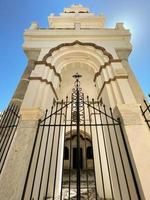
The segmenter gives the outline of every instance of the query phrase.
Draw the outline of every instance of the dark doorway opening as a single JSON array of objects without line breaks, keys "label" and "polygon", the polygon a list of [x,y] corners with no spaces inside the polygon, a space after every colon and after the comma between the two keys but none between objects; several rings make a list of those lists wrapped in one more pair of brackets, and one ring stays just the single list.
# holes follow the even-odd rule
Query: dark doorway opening
[{"label": "dark doorway opening", "polygon": [[77,160],[77,148],[73,148],[73,169],[76,169],[77,167],[77,162],[80,162],[80,169],[83,169],[83,152],[81,147],[80,150],[80,160],[81,161]]}]

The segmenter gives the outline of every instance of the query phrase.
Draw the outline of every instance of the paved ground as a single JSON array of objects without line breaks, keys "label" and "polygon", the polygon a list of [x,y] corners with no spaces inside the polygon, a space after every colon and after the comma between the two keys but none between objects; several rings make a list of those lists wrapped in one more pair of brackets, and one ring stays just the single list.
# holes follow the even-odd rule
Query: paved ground
[{"label": "paved ground", "polygon": [[[94,175],[94,171],[92,170],[81,170],[80,175],[81,188],[80,193],[81,191],[81,200],[87,199],[92,200],[96,199],[95,182]],[[77,199],[76,179],[76,171],[74,170],[72,170],[69,172],[69,170],[64,170],[63,177],[63,199],[68,200],[70,195],[70,199],[73,200]],[[70,173],[70,182],[69,179],[69,173]],[[70,191],[69,188],[69,182],[70,184]]]}]

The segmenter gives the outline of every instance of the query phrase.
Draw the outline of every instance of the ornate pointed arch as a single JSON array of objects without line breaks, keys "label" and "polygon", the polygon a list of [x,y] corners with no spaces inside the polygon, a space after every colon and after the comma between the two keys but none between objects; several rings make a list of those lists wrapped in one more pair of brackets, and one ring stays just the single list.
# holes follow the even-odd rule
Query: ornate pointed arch
[{"label": "ornate pointed arch", "polygon": [[71,43],[63,43],[51,49],[50,50],[43,58],[42,61],[46,61],[47,58],[51,56],[54,51],[58,50],[63,47],[68,46],[73,46],[79,44],[77,45],[85,46],[89,46],[93,47],[98,50],[100,50],[104,53],[103,54],[109,57],[109,60],[112,60],[113,58],[113,56],[103,47],[97,45],[93,43],[84,43],[80,41],[77,40]]},{"label": "ornate pointed arch", "polygon": [[[120,62],[120,59],[114,59],[113,57],[105,48],[95,44],[96,43],[85,42],[85,43],[77,40],[71,43],[63,43],[49,50],[49,52],[43,57],[42,61],[37,61],[36,64],[45,64],[45,65],[50,67],[54,72],[55,74],[59,79],[61,82],[61,76],[57,69],[56,68],[55,64],[52,63],[47,60],[52,57],[55,52],[58,51],[58,52],[62,49],[60,48],[67,47],[72,47],[76,45],[78,45],[83,46],[88,48],[89,47],[90,47],[96,50],[100,50],[102,53],[103,57],[105,57],[107,58],[103,63],[99,64],[98,69],[95,73],[94,80],[93,78],[94,82],[99,75],[100,75],[102,68],[104,68],[108,65],[113,62]],[[92,53],[91,55],[93,56]]]}]

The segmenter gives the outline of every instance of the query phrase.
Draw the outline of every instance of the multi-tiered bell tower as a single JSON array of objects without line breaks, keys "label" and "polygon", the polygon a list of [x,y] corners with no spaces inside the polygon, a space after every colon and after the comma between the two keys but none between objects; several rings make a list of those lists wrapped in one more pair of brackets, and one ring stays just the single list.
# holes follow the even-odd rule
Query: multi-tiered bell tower
[{"label": "multi-tiered bell tower", "polygon": [[42,29],[35,21],[24,33],[24,41],[23,48],[28,58],[28,64],[11,101],[12,105],[8,109],[1,119],[1,152],[0,199],[5,200],[16,200],[71,199],[80,199],[85,198],[92,199],[110,199],[123,200],[150,199],[150,192],[149,188],[150,182],[149,168],[150,164],[150,135],[148,127],[144,120],[141,113],[140,106],[143,102],[144,95],[128,63],[128,57],[132,49],[130,41],[131,34],[129,30],[125,29],[122,23],[117,23],[115,28],[105,28],[105,17],[95,15],[85,8],[80,5],[73,5],[69,8],[65,8],[63,13],[58,16],[51,14],[48,18],[49,27]]}]

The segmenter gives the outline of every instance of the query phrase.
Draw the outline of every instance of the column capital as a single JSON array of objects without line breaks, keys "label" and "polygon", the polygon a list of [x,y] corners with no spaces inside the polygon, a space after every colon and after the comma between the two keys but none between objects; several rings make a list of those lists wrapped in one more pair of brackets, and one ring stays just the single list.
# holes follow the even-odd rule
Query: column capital
[{"label": "column capital", "polygon": [[128,47],[130,48],[122,48],[116,49],[116,52],[119,59],[123,60],[127,60],[128,62],[128,58],[132,50],[132,47]]},{"label": "column capital", "polygon": [[38,60],[39,52],[40,54],[40,49],[28,50],[30,49],[24,49],[24,51],[27,57],[28,57],[28,61],[29,60],[37,61]]}]

